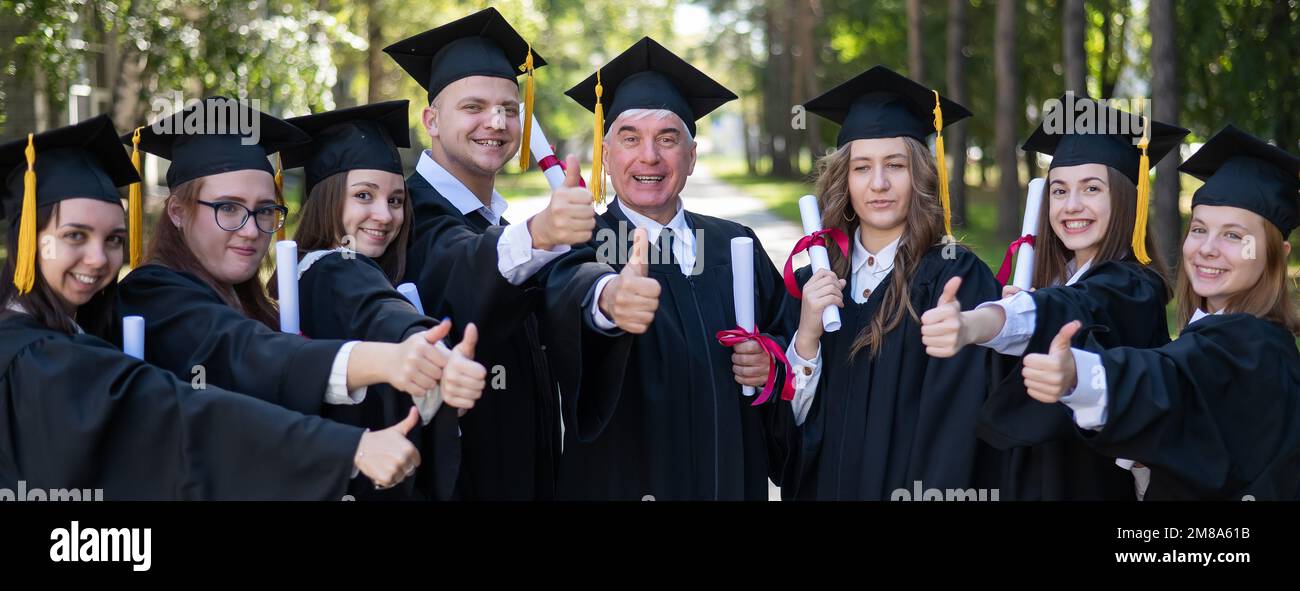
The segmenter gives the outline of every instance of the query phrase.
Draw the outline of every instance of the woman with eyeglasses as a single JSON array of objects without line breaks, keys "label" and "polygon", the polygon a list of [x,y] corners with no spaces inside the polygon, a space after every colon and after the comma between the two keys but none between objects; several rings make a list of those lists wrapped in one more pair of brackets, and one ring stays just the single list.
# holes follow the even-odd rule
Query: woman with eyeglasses
[{"label": "woman with eyeglasses", "polygon": [[419,464],[419,454],[405,435],[419,420],[413,411],[397,424],[369,431],[299,413],[215,387],[197,391],[168,372],[128,356],[114,346],[83,331],[103,325],[111,315],[113,290],[128,250],[136,256],[139,241],[129,239],[118,187],[139,180],[106,115],[0,145],[0,212],[9,222],[7,255],[0,265],[0,443],[0,488],[15,489],[24,482],[29,490],[99,489],[97,498],[147,500],[271,499],[338,500],[357,471],[388,487]]},{"label": "woman with eyeglasses", "polygon": [[449,321],[395,343],[313,339],[277,331],[278,314],[258,275],[273,236],[283,225],[287,214],[267,155],[310,138],[292,125],[233,100],[218,97],[205,100],[122,138],[142,150],[172,160],[166,175],[170,191],[143,262],[122,281],[117,295],[121,314],[145,317],[145,359],[202,388],[206,384],[243,392],[303,413],[320,414],[325,405],[357,405],[366,397],[366,386],[386,383],[407,394],[422,397],[437,385],[448,357],[433,345],[449,331]]}]

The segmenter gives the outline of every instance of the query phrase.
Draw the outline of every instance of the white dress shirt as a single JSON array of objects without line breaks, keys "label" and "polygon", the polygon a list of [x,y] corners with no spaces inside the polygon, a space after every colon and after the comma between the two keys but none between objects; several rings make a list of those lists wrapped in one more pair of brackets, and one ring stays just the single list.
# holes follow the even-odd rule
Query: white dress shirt
[{"label": "white dress shirt", "polygon": [[[520,285],[548,263],[570,250],[570,245],[559,245],[549,250],[536,249],[532,247],[532,239],[526,223],[510,224],[504,229],[498,242],[498,270],[507,281],[514,285]],[[494,189],[490,201],[490,205],[485,205],[461,182],[432,158],[429,151],[425,149],[417,163],[416,170],[435,190],[454,205],[463,216],[477,211],[493,225],[499,225],[502,217],[508,206],[504,198]]]},{"label": "white dress shirt", "polygon": [[[1036,327],[1036,306],[1030,293],[1023,290],[1000,300],[978,304],[977,309],[993,306],[1002,307],[1006,319],[1000,331],[994,338],[979,345],[991,348],[1003,354],[1017,356],[1023,356]],[[1070,261],[1067,265],[1067,270],[1071,275],[1064,285],[1073,285],[1089,270],[1092,262],[1090,259],[1075,271],[1075,261]]]},{"label": "white dress shirt", "polygon": [[[863,246],[860,236],[860,229],[855,229],[852,251],[851,297],[856,304],[864,304],[884,279],[893,270],[894,262],[901,236],[888,244],[877,253],[872,253]],[[798,336],[796,331],[787,350],[787,357],[793,366],[795,394],[792,404],[794,410],[796,425],[801,426],[805,421],[814,399],[822,368],[820,344],[812,360],[803,359],[798,353],[795,345]]]}]

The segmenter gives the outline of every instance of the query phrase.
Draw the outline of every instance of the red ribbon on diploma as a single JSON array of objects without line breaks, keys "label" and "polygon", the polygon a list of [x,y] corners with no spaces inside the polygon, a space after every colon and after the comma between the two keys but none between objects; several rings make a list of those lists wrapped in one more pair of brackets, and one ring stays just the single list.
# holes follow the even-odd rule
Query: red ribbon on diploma
[{"label": "red ribbon on diploma", "polygon": [[[538,163],[540,168],[544,171],[556,166],[559,166],[561,170],[567,170],[567,167],[563,161],[559,159],[553,154],[551,154],[542,158]],[[580,176],[579,181],[579,186],[586,188],[585,182]],[[554,150],[554,146],[552,146],[552,150]]]},{"label": "red ribbon on diploma", "polygon": [[825,237],[830,236],[835,242],[841,253],[848,257],[849,249],[847,236],[838,227],[820,230],[802,238],[797,242],[786,262],[784,269],[784,280],[787,291],[795,298],[801,298],[801,293],[793,271],[793,259],[794,255],[804,251],[813,246],[819,245],[824,247],[828,247]]},{"label": "red ribbon on diploma", "polygon": [[751,406],[756,406],[766,403],[774,389],[776,374],[775,360],[779,359],[785,366],[785,373],[781,395],[782,400],[789,401],[794,399],[793,371],[780,345],[773,339],[757,332],[738,327],[733,329],[718,331],[715,335],[721,345],[732,347],[742,342],[753,340],[757,341],[764,351],[769,354],[769,372],[765,386],[760,395]]},{"label": "red ribbon on diploma", "polygon": [[1012,269],[1011,265],[1013,256],[1017,253],[1021,246],[1027,244],[1033,247],[1034,243],[1034,236],[1027,234],[1013,241],[1009,246],[1003,262],[997,274],[997,280],[1001,285],[1005,286],[1010,276]]}]

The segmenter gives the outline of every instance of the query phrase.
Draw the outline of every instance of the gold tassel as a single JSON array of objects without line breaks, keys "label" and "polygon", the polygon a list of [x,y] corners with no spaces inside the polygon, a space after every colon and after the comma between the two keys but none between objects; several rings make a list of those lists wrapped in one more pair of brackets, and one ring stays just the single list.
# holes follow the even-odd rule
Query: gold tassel
[{"label": "gold tassel", "polygon": [[20,294],[27,294],[33,289],[35,278],[35,259],[37,246],[36,211],[36,175],[34,169],[35,158],[34,135],[29,133],[27,146],[25,152],[27,167],[24,177],[24,189],[19,229],[18,250],[16,257],[16,267],[14,282]]},{"label": "gold tassel", "polygon": [[[134,269],[140,266],[143,247],[143,222],[142,181],[132,183],[129,189],[128,199],[130,266]],[[142,178],[141,159],[139,148],[142,126],[134,130],[132,137],[132,147],[131,162],[137,174]]]},{"label": "gold tassel", "polygon": [[939,187],[939,194],[943,210],[943,217],[946,236],[952,236],[951,221],[950,196],[948,182],[948,174],[946,168],[944,141],[942,135],[943,121],[940,102],[940,94],[936,91],[932,91],[935,96],[935,106],[933,110],[934,118],[934,125],[936,132],[936,162],[938,171]]},{"label": "gold tassel", "polygon": [[530,154],[531,129],[535,96],[534,85],[534,68],[533,55],[531,51],[531,45],[529,42],[527,54],[524,64],[518,68],[526,74],[522,139],[519,165],[521,172],[527,171],[529,166]]},{"label": "gold tassel", "polygon": [[595,88],[596,102],[594,112],[594,138],[591,191],[593,196],[593,203],[604,204],[604,189],[602,165],[603,153],[603,141],[604,111],[602,102],[603,90],[600,72],[597,69],[597,84]]},{"label": "gold tassel", "polygon": [[[282,206],[287,206],[283,196],[283,178],[282,159],[281,155],[277,152],[276,157],[276,171],[274,177],[277,203]],[[287,214],[286,215],[286,220],[276,232],[276,237],[277,241],[282,241],[286,239]]]},{"label": "gold tassel", "polygon": [[1142,265],[1150,264],[1151,260],[1146,250],[1146,234],[1149,211],[1150,188],[1150,163],[1148,154],[1149,134],[1151,122],[1147,120],[1139,146],[1141,152],[1138,175],[1136,212],[1135,221],[1132,237],[1132,246],[1134,255]]}]

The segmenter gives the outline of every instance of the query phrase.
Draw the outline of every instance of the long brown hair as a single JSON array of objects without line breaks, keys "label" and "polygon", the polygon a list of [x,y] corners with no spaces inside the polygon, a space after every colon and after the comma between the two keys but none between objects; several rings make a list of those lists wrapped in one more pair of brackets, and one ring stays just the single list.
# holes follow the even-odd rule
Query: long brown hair
[{"label": "long brown hair", "polygon": [[[299,215],[299,225],[294,236],[301,254],[317,250],[329,250],[340,246],[346,234],[342,221],[342,213],[348,195],[347,170],[322,179],[311,189]],[[406,261],[406,252],[413,219],[413,206],[409,194],[403,197],[403,220],[394,239],[381,256],[375,260],[392,283],[396,284],[404,274]]]},{"label": "long brown hair", "polygon": [[[1265,263],[1263,273],[1255,285],[1244,291],[1230,296],[1225,305],[1225,313],[1245,313],[1279,324],[1295,335],[1300,336],[1300,314],[1297,310],[1293,295],[1288,287],[1288,275],[1287,256],[1283,248],[1284,237],[1279,229],[1265,221],[1264,240]],[[1185,265],[1180,265],[1177,283],[1177,312],[1180,324],[1185,326],[1197,309],[1209,310],[1206,299],[1196,294],[1192,287]]]},{"label": "long brown hair", "polygon": [[[1129,260],[1137,262],[1132,251],[1133,230],[1136,218],[1137,189],[1133,182],[1117,170],[1107,166],[1107,182],[1110,201],[1110,213],[1107,230],[1091,263],[1094,268],[1103,262]],[[1034,246],[1034,266],[1032,285],[1037,288],[1063,284],[1071,277],[1067,270],[1067,265],[1073,255],[1051,228],[1050,213],[1051,183],[1047,182],[1044,186],[1038,221],[1039,234]],[[1168,270],[1154,242],[1152,228],[1148,225],[1146,236],[1146,250],[1152,261],[1148,266],[1164,279],[1168,277]]]},{"label": "long brown hair", "polygon": [[[234,285],[222,284],[210,275],[187,245],[181,228],[173,224],[165,210],[159,217],[152,238],[144,258],[145,264],[158,264],[177,271],[193,274],[209,285],[227,305],[275,330],[279,328],[278,311],[256,274],[249,279]],[[205,178],[199,177],[172,188],[167,200],[178,204],[186,221],[192,220],[197,213],[197,203]],[[278,187],[276,191],[277,202],[280,196]],[[247,223],[255,223],[250,219]]]},{"label": "long brown hair", "polygon": [[[912,191],[903,232],[894,261],[893,275],[884,294],[880,309],[855,340],[850,353],[850,360],[864,347],[869,347],[873,356],[879,352],[885,335],[896,328],[906,315],[919,322],[919,316],[910,299],[910,282],[923,256],[944,237],[943,211],[938,199],[938,176],[933,156],[927,147],[915,139],[905,137],[912,184]],[[858,226],[848,186],[848,178],[851,147],[849,143],[819,159],[817,165],[816,192],[824,226],[837,228],[851,237]],[[851,253],[840,253],[837,248],[827,248],[832,269],[840,278],[849,280],[852,262]]]},{"label": "long brown hair", "polygon": [[[19,216],[15,215],[7,237],[7,256],[0,274],[0,316],[6,314],[8,304],[16,303],[41,324],[53,330],[67,334],[75,334],[77,324],[90,334],[105,336],[113,320],[117,275],[113,276],[110,282],[104,289],[93,295],[89,301],[78,308],[74,316],[69,314],[52,288],[39,270],[42,256],[34,257],[37,270],[32,290],[25,294],[20,294],[14,283],[19,234],[18,224]],[[57,222],[61,201],[36,209],[36,227],[43,229]]]}]

